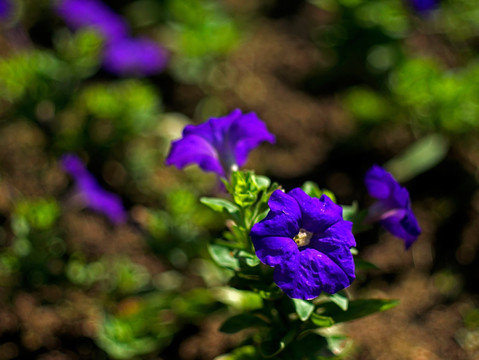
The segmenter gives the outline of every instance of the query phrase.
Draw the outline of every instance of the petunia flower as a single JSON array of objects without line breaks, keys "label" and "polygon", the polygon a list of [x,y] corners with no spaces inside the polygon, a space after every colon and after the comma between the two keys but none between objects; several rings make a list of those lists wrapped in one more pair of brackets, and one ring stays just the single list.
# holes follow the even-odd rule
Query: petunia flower
[{"label": "petunia flower", "polygon": [[439,3],[439,0],[409,0],[409,2],[413,9],[418,13],[424,15],[437,8]]},{"label": "petunia flower", "polygon": [[72,176],[75,181],[77,191],[83,201],[85,206],[108,217],[113,223],[118,224],[124,222],[127,216],[120,197],[117,195],[103,189],[98,183],[91,173],[90,174],[79,157],[74,154],[64,154],[61,159],[61,164],[63,169]]},{"label": "petunia flower", "polygon": [[160,72],[166,66],[168,59],[167,51],[162,46],[151,40],[144,38],[126,38],[111,42],[107,46],[103,55],[103,64],[110,72],[121,75],[132,75],[145,76]]},{"label": "petunia flower", "polygon": [[128,36],[129,30],[129,26],[123,18],[115,13],[99,0],[61,0],[55,7],[58,14],[66,23],[70,28],[77,29],[88,27],[97,30],[107,43]]},{"label": "petunia flower", "polygon": [[11,1],[12,0],[0,0],[0,21],[2,21],[7,20],[10,16],[13,10],[13,5]]},{"label": "petunia flower", "polygon": [[408,191],[397,182],[391,174],[378,165],[374,165],[365,175],[365,184],[370,195],[378,201],[370,207],[366,221],[371,222],[377,221],[388,231],[392,234],[404,240],[407,250],[416,240],[421,232],[416,218],[411,208],[411,203]]},{"label": "petunia flower", "polygon": [[342,208],[325,195],[320,198],[312,198],[299,188],[295,188],[287,193],[277,189],[271,196],[268,203],[270,210],[266,218],[253,226],[250,234],[257,255],[261,262],[274,268],[274,281],[290,298],[312,299],[320,295],[323,291],[330,294],[336,293],[350,285],[355,278],[355,267],[350,248],[356,245],[352,230],[352,223],[342,219]]},{"label": "petunia flower", "polygon": [[222,177],[228,177],[232,170],[239,168],[246,163],[249,152],[258,146],[261,142],[265,141],[275,143],[275,136],[268,131],[265,125],[254,112],[243,114],[240,109],[236,109],[226,116],[218,118],[211,118],[204,124],[186,126],[183,131],[183,137],[173,142],[166,160],[166,165],[174,165],[180,169],[190,164],[196,163],[202,170],[215,173]]}]

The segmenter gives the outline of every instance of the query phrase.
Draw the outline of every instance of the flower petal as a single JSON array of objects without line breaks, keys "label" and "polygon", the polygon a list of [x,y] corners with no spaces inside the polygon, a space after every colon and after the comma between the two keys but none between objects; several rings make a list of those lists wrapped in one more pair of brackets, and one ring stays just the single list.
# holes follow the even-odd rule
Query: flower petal
[{"label": "flower petal", "polygon": [[263,220],[253,226],[250,234],[254,244],[260,238],[274,236],[287,237],[296,245],[293,240],[293,237],[297,235],[300,229],[299,223],[301,218],[301,212],[296,202],[289,196],[280,190],[276,190],[271,196],[268,203],[271,210]]},{"label": "flower petal", "polygon": [[121,75],[129,75],[142,76],[154,74],[161,71],[166,66],[168,58],[166,50],[154,41],[144,38],[125,38],[123,39],[111,42],[107,46],[103,55],[103,62],[105,66],[110,72]]},{"label": "flower petal", "polygon": [[404,240],[406,249],[408,249],[417,239],[421,232],[421,230],[419,226],[416,218],[411,210],[406,212],[406,215],[401,218],[393,216],[384,219],[380,221],[380,224],[388,231],[392,234]]},{"label": "flower petal", "polygon": [[189,135],[173,142],[168,156],[166,160],[166,165],[174,165],[180,169],[190,164],[195,163],[202,169],[205,171],[209,171],[214,172],[221,176],[224,176],[224,172],[218,157],[217,151],[215,149],[206,139],[196,135]]},{"label": "flower petal", "polygon": [[91,189],[83,189],[79,188],[80,192],[85,202],[85,205],[90,208],[107,216],[113,223],[118,224],[124,222],[126,219],[126,213],[123,207],[121,199],[118,195],[108,192],[98,187],[95,191],[91,191]]},{"label": "flower petal", "polygon": [[384,199],[388,198],[391,194],[392,189],[396,183],[395,179],[386,171],[382,167],[375,165],[365,174],[365,183],[368,191],[371,197],[378,199]]},{"label": "flower petal", "polygon": [[320,199],[311,197],[308,195],[300,188],[296,188],[287,193],[297,201],[301,210],[302,218],[302,222],[299,226],[309,231],[315,233],[321,233],[337,222],[342,220],[342,208],[336,204],[326,195],[322,195]]},{"label": "flower petal", "polygon": [[190,125],[186,126],[183,132],[183,136],[194,135],[200,136],[204,138],[216,148],[221,148],[226,139],[225,138],[229,128],[234,120],[241,115],[241,110],[235,110],[229,114],[223,117],[216,118],[212,118],[208,121],[204,123],[196,125]]},{"label": "flower petal", "polygon": [[88,172],[86,167],[78,156],[70,153],[71,154],[64,154],[61,158],[61,164],[64,170],[70,174],[75,181],[77,191],[84,203],[83,205],[108,217],[113,223],[117,224],[126,221],[127,214],[123,206],[121,198],[117,195],[107,191],[102,188],[92,174]]},{"label": "flower petal", "polygon": [[[327,257],[329,264],[334,263],[335,264],[333,273],[337,273],[341,271],[349,280],[349,285],[355,278],[355,268],[354,259],[348,246],[333,240],[330,238],[314,241],[312,240],[309,247],[317,251],[322,254],[323,261],[327,261],[323,259]],[[336,274],[333,278],[333,276],[328,277],[329,280],[323,279],[323,284],[325,287],[325,291],[329,293],[338,286],[339,286],[336,281],[338,277],[342,279],[342,274],[340,277]],[[333,292],[340,291],[337,290]]]},{"label": "flower petal", "polygon": [[384,228],[394,235],[403,239],[408,249],[417,238],[421,232],[417,221],[411,209],[411,203],[409,193],[406,188],[400,186],[390,173],[376,165],[370,169],[366,175],[365,180],[368,191],[372,196],[379,200],[370,207],[367,217],[368,221],[379,221]]},{"label": "flower petal", "polygon": [[291,259],[297,256],[299,252],[298,248],[294,240],[288,237],[281,237],[252,237],[253,243],[255,248],[256,254],[261,261],[265,264],[271,266],[276,266],[282,263],[286,259]]},{"label": "flower petal", "polygon": [[[297,229],[299,230],[301,215],[301,210],[294,198],[289,195],[278,189],[273,192],[268,202],[271,212],[282,214],[287,216],[291,218],[296,224]],[[298,234],[296,232],[294,235]]]},{"label": "flower petal", "polygon": [[236,160],[237,166],[243,166],[247,160],[249,152],[258,146],[261,142],[266,141],[271,143],[275,143],[275,136],[268,131],[264,122],[260,120],[258,116],[253,112],[241,115],[241,111],[239,110],[234,110],[239,112],[240,116],[234,118],[228,132],[228,140],[230,141]]},{"label": "flower petal", "polygon": [[332,294],[350,285],[352,280],[347,276],[343,269],[328,257],[321,253],[313,249],[307,248],[300,252],[299,256],[293,259],[275,267],[274,279],[277,285],[291,298],[312,299],[320,295],[322,291]]},{"label": "flower petal", "polygon": [[95,29],[104,37],[107,42],[126,37],[129,31],[129,27],[122,17],[113,12],[112,10],[101,2],[96,0],[64,0],[56,4],[56,11],[71,28],[76,29],[84,27],[90,27]]},{"label": "flower petal", "polygon": [[317,241],[322,242],[332,243],[348,247],[348,248],[356,246],[356,242],[352,230],[353,223],[349,221],[342,220],[337,222],[328,228],[323,232],[317,236],[313,236],[311,240],[311,246],[317,242]]}]

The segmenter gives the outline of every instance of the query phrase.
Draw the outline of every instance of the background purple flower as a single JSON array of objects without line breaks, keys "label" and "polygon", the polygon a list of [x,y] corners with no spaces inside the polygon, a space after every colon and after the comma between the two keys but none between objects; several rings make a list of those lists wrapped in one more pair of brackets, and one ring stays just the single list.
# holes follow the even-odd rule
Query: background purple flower
[{"label": "background purple flower", "polygon": [[0,0],[0,20],[7,20],[13,10],[12,2],[11,1],[13,0]]},{"label": "background purple flower", "polygon": [[64,154],[61,159],[61,164],[63,169],[72,176],[75,181],[76,187],[79,194],[84,202],[85,206],[105,215],[114,223],[117,224],[124,222],[127,216],[120,197],[103,189],[98,183],[91,173],[90,174],[79,157],[74,154]]},{"label": "background purple flower", "polygon": [[408,0],[415,11],[421,14],[425,14],[433,10],[438,7],[439,1],[440,0]]},{"label": "background purple flower", "polygon": [[103,36],[105,41],[108,42],[128,36],[129,29],[128,24],[124,21],[122,17],[116,14],[99,0],[61,0],[56,6],[56,11],[60,15],[70,28],[77,29],[87,27],[95,29]]},{"label": "background purple flower", "polygon": [[366,220],[370,222],[377,221],[389,232],[405,241],[406,249],[408,249],[421,233],[416,217],[412,211],[410,197],[408,191],[403,187],[401,187],[391,174],[378,165],[374,165],[366,174],[365,179],[365,184],[370,195],[378,201],[371,206]]},{"label": "background purple flower", "polygon": [[107,45],[103,57],[104,66],[113,73],[121,75],[135,75],[142,76],[154,74],[164,69],[168,60],[168,54],[165,48],[153,41],[145,38],[127,38],[114,41]]},{"label": "background purple flower", "polygon": [[311,197],[302,190],[297,188],[287,193],[277,190],[272,194],[269,203],[270,211],[265,219],[254,225],[250,234],[258,257],[265,264],[274,267],[274,281],[290,298],[311,299],[317,297],[322,291],[332,294],[350,285],[355,277],[355,270],[353,257],[349,249],[356,244],[352,231],[352,223],[342,219],[342,208],[324,194],[320,199]]},{"label": "background purple flower", "polygon": [[241,110],[237,109],[226,116],[218,118],[211,118],[205,123],[198,125],[189,125],[184,128],[182,138],[173,142],[168,156],[166,160],[166,165],[174,165],[181,169],[187,165],[195,163],[205,171],[215,172],[220,176],[227,177],[234,168],[243,166],[246,162],[249,152],[255,148],[263,141],[275,143],[275,136],[270,133],[264,124],[254,112],[242,114]]}]

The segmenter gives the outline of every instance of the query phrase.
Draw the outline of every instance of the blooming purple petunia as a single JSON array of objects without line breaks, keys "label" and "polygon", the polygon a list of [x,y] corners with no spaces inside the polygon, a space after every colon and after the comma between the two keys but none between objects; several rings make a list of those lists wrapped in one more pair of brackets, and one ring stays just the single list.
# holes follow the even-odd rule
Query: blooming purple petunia
[{"label": "blooming purple petunia", "polygon": [[365,184],[370,195],[378,201],[371,206],[366,221],[371,222],[378,221],[384,228],[394,235],[405,240],[406,250],[414,243],[421,232],[420,228],[411,207],[410,197],[407,189],[401,187],[391,174],[378,165],[374,165],[366,174],[365,179]]},{"label": "blooming purple petunia", "polygon": [[342,208],[325,195],[320,198],[312,198],[299,188],[295,188],[287,193],[277,189],[271,196],[268,203],[270,210],[266,218],[253,226],[250,234],[257,256],[264,264],[274,267],[274,281],[290,298],[312,299],[320,295],[322,291],[331,294],[335,293],[349,286],[355,278],[355,269],[353,257],[350,250],[356,244],[352,231],[352,223],[342,219]]},{"label": "blooming purple petunia", "polygon": [[166,50],[154,41],[144,38],[124,38],[126,39],[117,40],[107,45],[103,57],[104,66],[113,73],[121,75],[133,75],[144,76],[153,74],[163,70],[167,63],[168,59],[168,54]]},{"label": "blooming purple petunia", "polygon": [[74,178],[77,190],[85,205],[93,210],[103,214],[109,218],[113,223],[118,224],[124,222],[127,216],[120,197],[103,189],[98,183],[91,173],[89,173],[82,161],[76,154],[66,154],[62,156],[61,161],[62,168]]},{"label": "blooming purple petunia", "polygon": [[71,28],[76,29],[87,27],[97,30],[104,38],[107,43],[128,36],[129,30],[128,24],[124,21],[122,17],[116,14],[100,1],[96,0],[61,0],[56,6],[57,12]]},{"label": "blooming purple petunia", "polygon": [[232,170],[242,166],[246,163],[249,152],[258,146],[261,142],[265,141],[275,143],[275,136],[268,131],[265,125],[254,112],[243,114],[240,109],[236,109],[226,116],[218,118],[211,118],[205,123],[198,125],[189,125],[184,128],[182,138],[173,142],[166,160],[166,165],[174,165],[181,169],[187,165],[195,163],[204,171],[214,172],[222,177],[228,177]]}]

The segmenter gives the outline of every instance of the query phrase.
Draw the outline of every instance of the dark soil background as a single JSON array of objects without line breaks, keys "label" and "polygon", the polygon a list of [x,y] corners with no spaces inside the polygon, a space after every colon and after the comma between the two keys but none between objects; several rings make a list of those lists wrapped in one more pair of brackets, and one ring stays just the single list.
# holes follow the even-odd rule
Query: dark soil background
[{"label": "dark soil background", "polygon": [[[363,184],[364,173],[374,164],[382,164],[404,151],[420,137],[409,124],[386,120],[371,125],[356,121],[342,101],[342,92],[353,86],[369,86],[379,89],[384,79],[366,71],[360,41],[370,38],[361,34],[350,45],[354,57],[341,58],[335,67],[327,67],[328,55],[314,43],[311,35],[336,20],[331,14],[305,1],[268,1],[262,6],[253,1],[230,1],[225,2],[230,13],[248,16],[253,24],[238,47],[217,63],[215,81],[204,84],[181,82],[168,72],[148,79],[161,93],[165,113],[180,113],[199,123],[199,104],[213,97],[226,109],[238,108],[255,111],[277,138],[276,145],[263,145],[252,154],[246,167],[267,175],[288,190],[310,180],[333,191],[342,205],[357,201],[362,208],[371,203]],[[477,133],[471,132],[464,136],[450,135],[448,152],[441,161],[406,182],[423,233],[409,251],[405,251],[403,242],[378,228],[356,235],[357,247],[362,258],[377,265],[379,270],[360,271],[349,292],[353,298],[388,298],[400,300],[400,305],[389,311],[360,319],[334,330],[348,334],[352,340],[349,359],[362,360],[471,360],[479,358],[478,282],[479,278],[479,197],[477,182],[479,155]],[[197,173],[185,176],[175,169],[163,168],[161,154],[155,160],[156,167],[150,172],[151,183],[161,190],[157,199],[130,186],[132,181],[108,182],[108,169],[125,169],[105,166],[109,159],[91,155],[89,167],[107,188],[120,193],[131,217],[128,223],[116,227],[97,214],[80,209],[69,203],[70,181],[58,165],[54,143],[59,135],[42,123],[12,111],[14,104],[2,100],[3,107],[0,126],[0,193],[1,251],[8,252],[14,241],[11,219],[18,199],[55,198],[62,201],[62,214],[57,225],[70,253],[80,253],[88,261],[123,256],[145,268],[152,278],[172,268],[172,264],[153,251],[143,227],[149,222],[149,209],[162,207],[169,191],[182,181],[189,187]],[[33,359],[52,360],[75,359],[108,359],[112,357],[94,341],[104,306],[118,315],[132,310],[141,294],[112,298],[99,286],[83,288],[65,282],[65,258],[49,260],[50,281],[36,282],[29,272],[11,277],[6,273],[0,276],[0,359]],[[195,322],[183,322],[165,348],[137,358],[176,360],[212,359],[236,346],[244,337],[221,334],[217,329],[226,315],[212,306]],[[449,68],[463,63],[464,58],[456,54],[457,46],[444,36],[427,32],[428,21],[415,19],[415,25],[402,44],[409,52],[437,57]],[[29,34],[37,46],[50,46],[51,26],[42,21],[29,29]],[[204,281],[190,264],[180,268],[187,280],[183,285],[187,290],[204,285]],[[214,178],[200,174],[200,191],[214,192]],[[199,233],[199,238],[221,233],[223,224],[213,223],[207,233]],[[113,77],[101,70],[88,81],[114,81]],[[114,9],[122,9],[121,3],[108,2]],[[0,52],[10,54],[8,43]],[[477,42],[472,41],[471,51],[477,51]],[[1,43],[8,42],[5,32]]]}]

